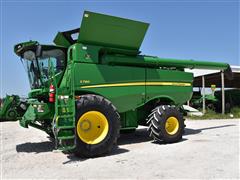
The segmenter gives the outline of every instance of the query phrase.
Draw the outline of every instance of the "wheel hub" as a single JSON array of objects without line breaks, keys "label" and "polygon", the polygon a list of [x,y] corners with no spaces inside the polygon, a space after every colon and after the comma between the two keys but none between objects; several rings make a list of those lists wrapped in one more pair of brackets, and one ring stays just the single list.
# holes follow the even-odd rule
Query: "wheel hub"
[{"label": "wheel hub", "polygon": [[179,128],[179,124],[178,119],[172,116],[170,117],[166,120],[165,127],[165,129],[168,134],[172,135],[176,134]]},{"label": "wheel hub", "polygon": [[95,144],[99,143],[104,140],[107,135],[109,130],[109,126],[108,121],[104,114],[100,113],[102,112],[94,111],[89,111],[85,113],[79,118],[77,125],[77,133],[79,138],[84,142],[88,144]]},{"label": "wheel hub", "polygon": [[80,124],[80,126],[81,130],[85,131],[89,131],[91,128],[91,122],[90,121],[86,119],[87,120],[83,120]]}]

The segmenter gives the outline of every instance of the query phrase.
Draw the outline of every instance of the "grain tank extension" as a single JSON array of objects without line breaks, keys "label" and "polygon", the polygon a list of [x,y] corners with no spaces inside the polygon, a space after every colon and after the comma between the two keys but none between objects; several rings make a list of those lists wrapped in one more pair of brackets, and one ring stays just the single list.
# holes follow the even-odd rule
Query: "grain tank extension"
[{"label": "grain tank extension", "polygon": [[143,40],[149,24],[137,21],[85,11],[80,28],[63,32],[58,32],[54,40],[55,45],[42,45],[35,41],[24,42],[15,45],[14,51],[23,61],[27,71],[31,88],[26,111],[19,121],[21,126],[26,128],[30,126],[43,130],[55,139],[57,149],[65,151],[72,150],[77,156],[91,157],[98,156],[108,153],[117,142],[120,130],[134,130],[140,125],[148,126],[148,134],[155,141],[163,141],[167,143],[177,142],[181,139],[185,127],[181,106],[192,97],[193,74],[184,72],[184,68],[219,69],[230,75],[231,71],[227,63],[219,63],[200,61],[170,59],[141,55],[139,50]]}]

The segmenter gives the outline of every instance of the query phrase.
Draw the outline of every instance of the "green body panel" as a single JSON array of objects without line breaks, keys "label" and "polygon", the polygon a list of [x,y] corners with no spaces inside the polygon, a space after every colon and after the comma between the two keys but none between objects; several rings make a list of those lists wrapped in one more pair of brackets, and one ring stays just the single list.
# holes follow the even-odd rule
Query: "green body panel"
[{"label": "green body panel", "polygon": [[[131,67],[112,66],[104,65],[81,63],[76,63],[74,67],[74,81],[75,91],[78,91],[78,93],[87,92],[101,95],[105,97],[111,101],[115,105],[119,112],[123,112],[131,110],[136,108],[141,105],[145,102],[145,85],[139,86],[120,86],[114,88],[114,84],[128,83],[135,82],[145,82],[145,68]],[[98,88],[86,87],[92,85],[99,85],[102,84],[112,84],[113,87],[110,88],[106,87]]]},{"label": "green body panel", "polygon": [[[75,90],[78,94],[85,93],[92,93],[101,95],[107,98],[115,105],[119,112],[125,112],[130,110],[135,109],[143,105],[147,101],[151,100],[158,97],[165,97],[170,99],[176,104],[180,105],[186,102],[190,98],[192,91],[192,86],[166,85],[152,85],[148,86],[145,82],[171,82],[175,83],[177,82],[192,83],[193,78],[192,74],[180,71],[163,70],[150,68],[138,67],[114,66],[104,65],[98,64],[76,63],[74,67],[74,84]],[[181,95],[176,94],[176,89]]]},{"label": "green body panel", "polygon": [[[170,84],[168,85],[147,86],[146,87],[146,101],[148,101],[154,99],[159,98],[163,99],[166,98],[172,101],[175,105],[180,106],[184,104],[187,100],[191,98],[192,94],[192,89],[193,75],[192,73],[188,73],[181,71],[166,70],[147,68],[146,75],[146,82],[165,82]],[[190,85],[179,84],[177,83],[186,83]]]},{"label": "green body panel", "polygon": [[85,11],[83,15],[82,21],[78,38],[78,42],[86,44],[90,44],[110,47],[126,49],[138,50],[140,47],[146,32],[149,25],[150,24],[137,21],[116,17]]},{"label": "green body panel", "polygon": [[59,46],[67,47],[68,48],[71,44],[65,37],[62,32],[58,32],[54,40],[52,41],[57,45],[61,45]]},{"label": "green body panel", "polygon": [[29,123],[32,122],[34,122],[36,120],[37,114],[36,116],[36,111],[32,104],[28,107],[28,108],[26,112],[23,117],[19,122],[21,126],[27,128]]},{"label": "green body panel", "polygon": [[122,129],[127,129],[132,128],[130,129],[136,128],[138,127],[139,121],[138,116],[138,112],[136,111],[126,111],[128,112],[120,113],[121,121],[121,129],[124,130]]},{"label": "green body panel", "polygon": [[77,43],[78,44],[75,44],[70,47],[68,52],[69,56],[69,60],[77,62],[94,63],[98,63],[99,61],[99,52],[101,47],[89,45],[85,45]]},{"label": "green body panel", "polygon": [[26,121],[30,121],[32,122],[36,120],[42,120],[47,119],[53,115],[54,113],[54,106],[50,103],[46,103],[40,102],[35,99],[30,99],[28,103],[29,103],[31,107],[28,108],[28,109],[21,120]]}]

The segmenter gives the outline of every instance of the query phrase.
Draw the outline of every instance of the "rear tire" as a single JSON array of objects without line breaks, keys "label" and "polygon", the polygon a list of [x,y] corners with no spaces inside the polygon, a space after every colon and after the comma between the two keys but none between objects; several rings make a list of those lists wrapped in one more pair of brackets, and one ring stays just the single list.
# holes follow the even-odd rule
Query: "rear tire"
[{"label": "rear tire", "polygon": [[184,134],[184,129],[185,125],[184,124],[184,120],[182,115],[178,110],[178,109],[173,106],[167,105],[161,105],[163,106],[159,106],[152,110],[152,111],[148,117],[147,122],[148,126],[149,125],[148,129],[148,133],[150,137],[151,137],[156,141],[160,142],[171,143],[176,142],[182,139],[182,135]]},{"label": "rear tire", "polygon": [[103,155],[110,152],[115,144],[117,143],[117,138],[119,137],[120,123],[120,116],[116,109],[111,102],[104,98],[100,96],[96,95],[83,95],[76,103],[76,129],[75,127],[76,144],[75,155],[82,157],[94,157]]}]

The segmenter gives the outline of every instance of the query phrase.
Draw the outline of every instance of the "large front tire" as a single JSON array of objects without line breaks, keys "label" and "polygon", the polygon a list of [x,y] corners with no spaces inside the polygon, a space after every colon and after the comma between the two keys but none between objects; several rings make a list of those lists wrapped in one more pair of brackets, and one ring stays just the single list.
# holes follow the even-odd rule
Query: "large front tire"
[{"label": "large front tire", "polygon": [[178,109],[173,106],[167,105],[161,105],[152,110],[152,111],[148,117],[147,122],[149,126],[148,131],[150,137],[159,142],[171,143],[176,142],[182,139],[182,136],[184,132],[184,120],[182,115],[179,111]]},{"label": "large front tire", "polygon": [[120,125],[120,116],[115,108],[111,102],[104,98],[100,96],[96,95],[84,95],[76,102],[76,129],[75,127],[76,144],[75,155],[82,157],[93,157],[100,156],[106,154],[110,152],[117,141],[119,135]]}]

